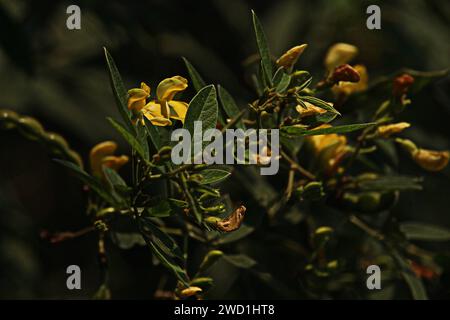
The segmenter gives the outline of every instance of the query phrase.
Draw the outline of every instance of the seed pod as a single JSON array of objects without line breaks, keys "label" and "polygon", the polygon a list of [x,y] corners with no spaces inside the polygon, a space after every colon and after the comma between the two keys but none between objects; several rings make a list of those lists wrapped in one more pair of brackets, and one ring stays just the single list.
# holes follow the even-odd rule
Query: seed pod
[{"label": "seed pod", "polygon": [[40,136],[44,134],[44,130],[41,124],[35,119],[31,117],[21,117],[18,122],[18,123],[20,130],[25,137],[31,140],[38,140]]},{"label": "seed pod", "polygon": [[309,183],[304,186],[300,186],[296,191],[299,197],[303,200],[307,200],[316,201],[322,198],[325,194],[323,191],[323,187],[322,182],[318,182],[314,181]]}]

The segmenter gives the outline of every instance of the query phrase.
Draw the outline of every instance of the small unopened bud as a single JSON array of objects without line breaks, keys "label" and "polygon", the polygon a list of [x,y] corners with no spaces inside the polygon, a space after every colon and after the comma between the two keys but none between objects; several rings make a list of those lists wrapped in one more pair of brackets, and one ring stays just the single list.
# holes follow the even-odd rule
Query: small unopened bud
[{"label": "small unopened bud", "polygon": [[307,44],[301,44],[303,45],[296,46],[290,49],[281,56],[276,62],[276,63],[279,67],[283,67],[286,69],[290,69],[295,64],[299,57],[307,47]]},{"label": "small unopened bud", "polygon": [[301,198],[302,199],[315,201],[321,199],[325,194],[323,191],[323,187],[321,182],[319,182],[313,181],[304,186],[298,187],[297,192]]},{"label": "small unopened bud", "polygon": [[202,292],[202,289],[200,287],[192,286],[191,287],[181,290],[180,295],[180,296],[184,298],[190,297],[197,294],[197,293]]},{"label": "small unopened bud", "polygon": [[395,78],[393,84],[393,96],[396,97],[400,97],[406,93],[411,85],[414,83],[414,79],[411,75],[407,74],[403,74]]},{"label": "small unopened bud", "polygon": [[394,134],[400,133],[401,132],[405,129],[411,126],[410,125],[410,124],[406,122],[402,122],[398,123],[392,124],[387,125],[379,126],[377,130],[378,136],[385,138],[387,138]]},{"label": "small unopened bud", "polygon": [[208,253],[204,258],[199,268],[199,271],[204,271],[208,269],[210,267],[223,256],[224,253],[222,251],[218,250],[212,250],[208,252]]},{"label": "small unopened bud", "polygon": [[344,64],[335,68],[329,79],[330,82],[335,83],[342,81],[355,83],[360,81],[360,75],[358,71],[354,68],[348,64]]}]

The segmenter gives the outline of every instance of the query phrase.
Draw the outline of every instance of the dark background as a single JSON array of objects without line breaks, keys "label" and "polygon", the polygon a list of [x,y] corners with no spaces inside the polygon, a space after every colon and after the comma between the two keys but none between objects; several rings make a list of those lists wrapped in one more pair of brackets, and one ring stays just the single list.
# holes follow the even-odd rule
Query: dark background
[{"label": "dark background", "polygon": [[[427,71],[444,69],[450,67],[450,2],[445,0],[403,0],[393,1],[317,0],[239,1],[223,0],[201,1],[46,1],[0,0],[0,107],[35,117],[43,123],[46,129],[62,134],[85,159],[92,145],[106,139],[115,139],[122,142],[121,152],[128,152],[123,142],[105,120],[106,116],[118,117],[109,85],[102,47],[106,46],[115,59],[127,87],[136,87],[143,80],[154,89],[161,79],[175,75],[188,76],[180,56],[188,58],[208,82],[223,84],[241,103],[254,97],[245,77],[244,62],[256,49],[251,21],[250,9],[254,9],[263,23],[273,55],[278,56],[292,46],[303,43],[309,44],[298,65],[318,77],[323,73],[322,61],[328,47],[335,42],[348,42],[357,46],[361,52],[354,61],[367,65],[370,80],[405,67]],[[0,133],[0,298],[84,298],[92,296],[99,284],[94,234],[53,246],[39,240],[39,230],[76,230],[89,224],[84,214],[85,198],[80,183],[52,161],[41,145],[28,141],[12,130]],[[424,148],[449,149],[450,120],[449,81],[448,76],[412,99],[413,103],[402,119],[414,125],[406,134]],[[152,298],[161,267],[152,267],[150,253],[143,247],[126,251],[111,249],[112,290],[115,298]],[[443,173],[430,175],[420,171],[425,178],[425,192],[404,195],[395,211],[400,219],[414,219],[450,227],[450,172],[448,168]],[[67,291],[65,268],[71,264],[81,265],[83,279],[81,291]],[[379,4],[382,12],[382,29],[371,31],[366,28],[366,7],[371,4]],[[81,30],[67,30],[66,25],[66,7],[71,4],[80,5],[82,14]],[[272,297],[267,292],[254,290],[241,291],[238,287],[223,293],[224,297]],[[418,170],[405,158],[401,160],[400,171],[405,173]]]}]

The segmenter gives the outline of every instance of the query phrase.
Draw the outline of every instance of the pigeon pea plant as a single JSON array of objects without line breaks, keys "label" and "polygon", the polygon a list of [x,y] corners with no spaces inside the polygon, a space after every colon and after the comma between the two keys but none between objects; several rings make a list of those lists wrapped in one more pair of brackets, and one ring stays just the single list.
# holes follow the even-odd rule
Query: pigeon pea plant
[{"label": "pigeon pea plant", "polygon": [[[428,171],[441,171],[449,162],[449,152],[423,149],[411,141],[397,136],[411,125],[397,120],[402,112],[408,109],[410,93],[418,91],[434,78],[445,75],[445,72],[429,73],[406,70],[369,85],[367,71],[364,65],[349,65],[359,51],[351,44],[340,43],[333,45],[326,55],[324,77],[315,82],[308,71],[296,69],[296,62],[306,48],[306,44],[296,46],[274,60],[268,48],[263,28],[253,12],[253,23],[259,55],[252,67],[251,81],[255,90],[255,99],[242,108],[222,86],[207,85],[191,63],[184,59],[192,85],[197,92],[190,102],[176,100],[177,94],[188,88],[188,81],[179,75],[162,80],[155,90],[143,82],[138,88],[126,90],[110,53],[105,48],[105,55],[113,91],[121,117],[120,121],[108,117],[111,124],[131,147],[130,155],[114,156],[117,144],[112,141],[102,142],[92,148],[89,159],[89,170],[85,170],[81,159],[60,135],[46,132],[36,120],[5,110],[1,112],[1,124],[4,129],[17,128],[29,137],[49,145],[58,162],[68,168],[82,180],[89,195],[86,213],[92,221],[91,227],[76,233],[45,234],[54,243],[92,231],[97,232],[103,284],[96,294],[97,298],[110,298],[106,249],[105,244],[128,248],[143,241],[176,282],[171,288],[163,284],[157,296],[181,299],[207,297],[207,292],[215,283],[210,268],[222,260],[239,268],[247,268],[282,297],[327,298],[336,296],[347,286],[365,286],[366,267],[374,263],[383,267],[383,281],[393,282],[402,279],[410,287],[413,298],[424,299],[427,295],[422,279],[437,278],[442,271],[434,259],[435,254],[418,247],[409,241],[418,239],[449,240],[449,230],[412,222],[400,224],[388,214],[403,191],[422,189],[419,178],[395,174],[394,167],[387,162],[380,167],[376,159],[386,159],[397,146],[404,150],[418,166]],[[274,177],[258,175],[255,165],[235,166],[196,164],[174,165],[171,161],[171,131],[181,127],[193,131],[193,121],[202,121],[203,129],[279,129],[281,170],[277,178],[285,182],[282,188],[274,182]],[[289,247],[296,261],[293,265],[295,281],[287,286],[288,279],[255,269],[256,261],[242,252],[238,254],[224,254],[232,245],[249,238],[259,228],[264,229],[268,236],[282,247]],[[380,105],[365,112],[366,123],[351,123],[351,111],[345,125],[331,125],[335,119],[345,123],[346,106],[353,104],[366,105],[376,91],[384,93],[384,100]],[[235,178],[250,200],[240,199],[234,203],[219,185]],[[293,239],[272,231],[284,224],[303,225],[303,236]],[[194,245],[206,254],[198,261],[190,262],[189,248]],[[128,162],[131,170],[130,179],[123,179],[117,171]],[[244,215],[260,216],[262,222],[252,225],[244,222]],[[133,226],[135,233],[124,233],[119,226],[124,223]],[[358,237],[359,241],[348,243],[352,237]],[[341,253],[344,245],[347,253]]]}]

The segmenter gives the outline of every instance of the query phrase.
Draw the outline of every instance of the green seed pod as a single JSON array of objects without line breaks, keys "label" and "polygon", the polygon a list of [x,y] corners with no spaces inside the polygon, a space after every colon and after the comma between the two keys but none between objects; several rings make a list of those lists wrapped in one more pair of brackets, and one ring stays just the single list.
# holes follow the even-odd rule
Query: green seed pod
[{"label": "green seed pod", "polygon": [[9,110],[0,110],[0,128],[3,129],[8,130],[16,127],[19,119],[19,117],[17,113],[13,111]]},{"label": "green seed pod", "polygon": [[314,181],[309,183],[304,186],[300,186],[296,191],[297,195],[299,196],[301,200],[308,200],[315,201],[319,200],[324,197],[325,193],[323,191],[323,187],[322,182],[318,182]]},{"label": "green seed pod", "polygon": [[376,213],[387,209],[393,205],[397,199],[398,196],[396,192],[387,192],[367,191],[369,192],[356,193],[346,192],[343,196],[344,205],[353,210],[356,210],[363,213]]},{"label": "green seed pod", "polygon": [[25,137],[31,140],[37,140],[44,134],[44,130],[42,126],[36,119],[29,117],[21,117],[18,122],[18,125],[20,130]]},{"label": "green seed pod", "polygon": [[46,138],[47,141],[50,146],[56,150],[65,150],[69,149],[69,146],[66,140],[60,135],[56,133],[50,132],[48,132]]}]

